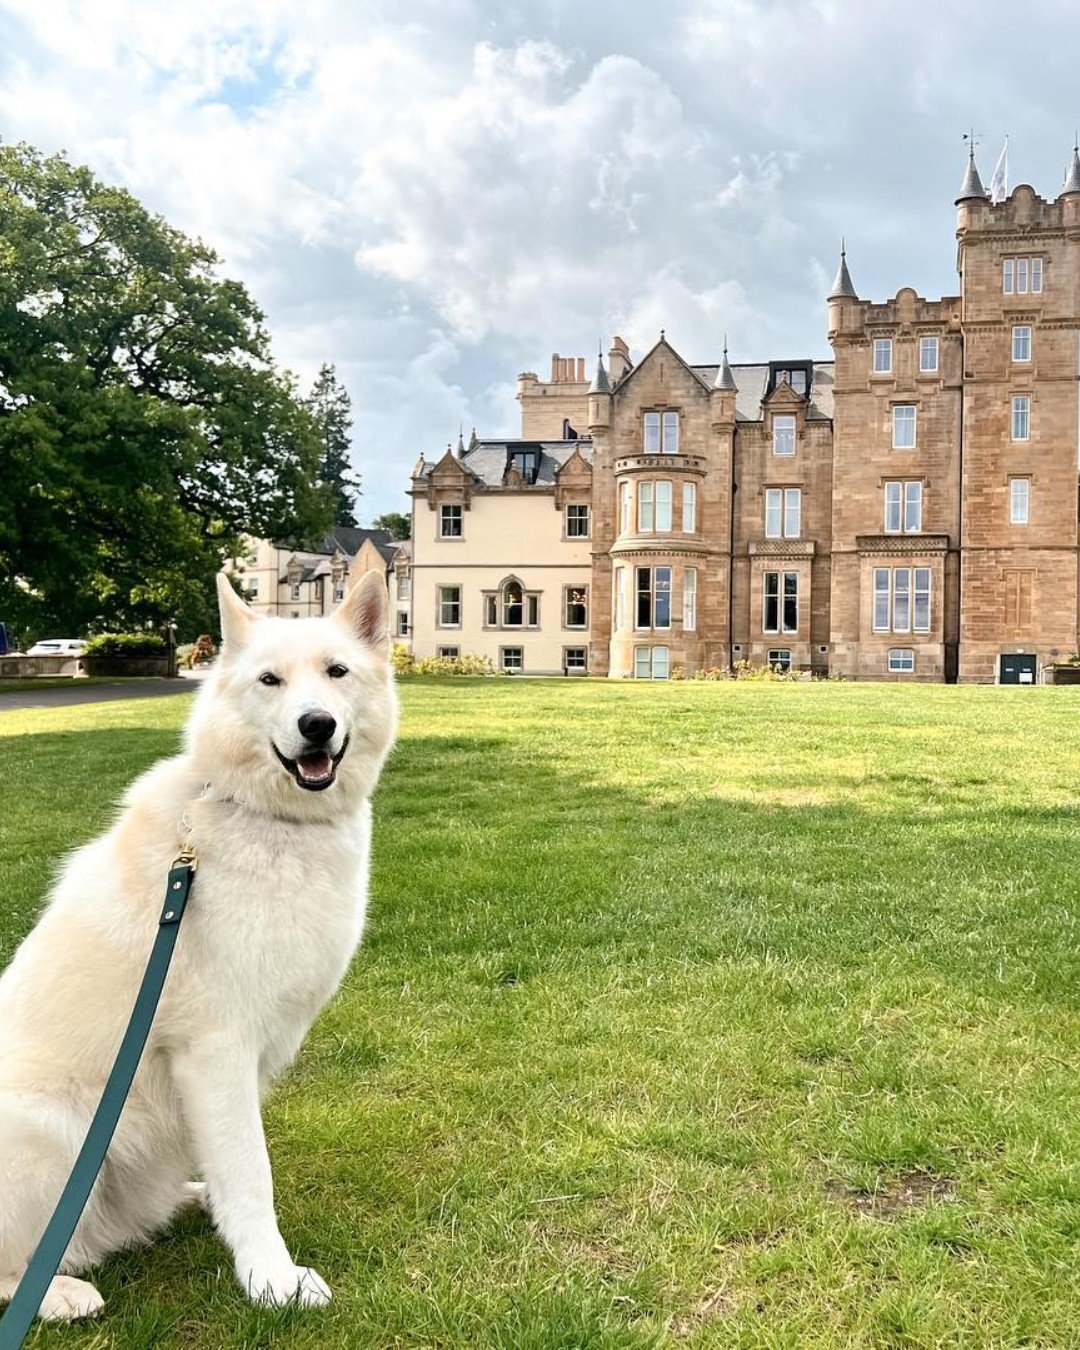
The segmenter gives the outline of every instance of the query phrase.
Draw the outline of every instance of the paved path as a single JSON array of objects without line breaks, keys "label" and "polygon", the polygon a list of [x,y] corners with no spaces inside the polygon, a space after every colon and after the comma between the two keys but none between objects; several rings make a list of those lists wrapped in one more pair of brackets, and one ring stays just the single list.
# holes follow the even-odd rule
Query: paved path
[{"label": "paved path", "polygon": [[197,679],[187,678],[170,679],[152,677],[138,680],[92,683],[74,680],[68,685],[5,693],[0,684],[0,715],[7,711],[58,707],[126,699],[153,698],[193,692],[197,686]]}]

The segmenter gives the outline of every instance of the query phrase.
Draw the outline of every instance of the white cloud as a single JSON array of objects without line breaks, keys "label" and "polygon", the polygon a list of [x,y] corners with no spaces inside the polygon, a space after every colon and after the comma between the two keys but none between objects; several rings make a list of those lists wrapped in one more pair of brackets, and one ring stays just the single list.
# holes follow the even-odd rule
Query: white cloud
[{"label": "white cloud", "polygon": [[266,309],[278,352],[308,379],[323,360],[334,360],[355,398],[357,462],[368,483],[367,513],[398,506],[411,464],[477,422],[482,433],[514,431],[513,376],[554,349],[585,354],[618,329],[643,350],[662,328],[691,361],[714,360],[725,329],[735,359],[826,352],[822,277],[832,279],[837,236],[846,230],[856,283],[868,295],[891,294],[907,282],[937,294],[952,287],[951,196],[962,167],[959,131],[974,117],[991,138],[1013,131],[1013,167],[1056,188],[1072,128],[1070,55],[1080,24],[1061,4],[1027,16],[1033,48],[996,46],[1003,4],[917,0],[902,11],[823,0],[685,0],[659,18],[652,8],[622,5],[618,23],[560,0],[532,10],[468,0],[417,0],[404,8],[382,0],[184,0],[0,0],[0,123],[7,137],[67,150],[216,248]]}]

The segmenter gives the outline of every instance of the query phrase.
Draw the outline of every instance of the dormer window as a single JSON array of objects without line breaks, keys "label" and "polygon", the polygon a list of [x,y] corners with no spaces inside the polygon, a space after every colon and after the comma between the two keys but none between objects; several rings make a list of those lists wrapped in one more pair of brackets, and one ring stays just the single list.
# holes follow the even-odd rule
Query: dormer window
[{"label": "dormer window", "polygon": [[767,398],[778,386],[785,385],[801,396],[807,397],[809,392],[813,364],[810,360],[803,362],[790,362],[770,363],[770,372],[766,396]]},{"label": "dormer window", "polygon": [[643,449],[645,454],[678,454],[679,434],[679,414],[674,411],[650,411],[643,414]]}]

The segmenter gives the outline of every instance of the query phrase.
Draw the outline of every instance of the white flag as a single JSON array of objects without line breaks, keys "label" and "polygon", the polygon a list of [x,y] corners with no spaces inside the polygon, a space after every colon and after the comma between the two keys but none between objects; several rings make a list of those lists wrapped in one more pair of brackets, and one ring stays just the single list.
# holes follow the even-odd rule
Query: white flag
[{"label": "white flag", "polygon": [[1008,137],[1006,137],[991,180],[989,192],[989,198],[992,203],[1000,203],[1006,199],[1008,191],[1008,164],[1007,160],[1008,144]]}]

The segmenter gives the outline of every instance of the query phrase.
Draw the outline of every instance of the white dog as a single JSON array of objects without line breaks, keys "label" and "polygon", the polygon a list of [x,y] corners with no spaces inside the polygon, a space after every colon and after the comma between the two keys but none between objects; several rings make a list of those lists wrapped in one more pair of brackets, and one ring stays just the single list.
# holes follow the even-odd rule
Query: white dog
[{"label": "white dog", "polygon": [[321,1305],[331,1294],[316,1272],[294,1263],[277,1224],[259,1102],[272,1078],[290,1063],[317,1013],[335,992],[360,938],[365,915],[372,793],[395,733],[396,699],[387,654],[385,583],[369,571],[330,619],[260,619],[218,578],[224,647],[221,660],[197,696],[183,754],[154,766],[132,786],[115,827],[71,856],[43,915],[0,979],[0,1301],[10,1298],[69,1175],[127,1023],[157,927],[168,869],[189,829],[199,866],[157,1016],[107,1160],[72,1243],[39,1311],[41,1317],[66,1319],[98,1313],[104,1304],[94,1285],[77,1277],[120,1248],[147,1240],[185,1203],[205,1203],[233,1256],[238,1283],[257,1302]]}]

